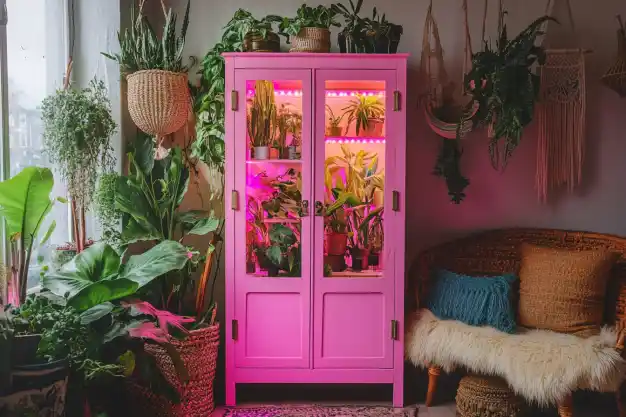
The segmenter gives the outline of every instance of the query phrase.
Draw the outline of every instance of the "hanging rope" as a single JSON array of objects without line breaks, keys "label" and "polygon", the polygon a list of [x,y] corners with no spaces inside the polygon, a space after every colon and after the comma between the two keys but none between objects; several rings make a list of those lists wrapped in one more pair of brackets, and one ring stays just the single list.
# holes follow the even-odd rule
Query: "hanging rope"
[{"label": "hanging rope", "polygon": [[[537,159],[536,184],[539,200],[547,203],[550,191],[565,186],[571,193],[582,181],[582,171],[585,149],[586,90],[585,81],[585,52],[580,46],[570,2],[566,0],[571,33],[579,48],[569,49],[546,49],[546,63],[541,68],[541,82],[540,101],[538,105],[538,119],[539,125]],[[555,5],[552,0],[548,0],[546,7],[546,14],[552,14]]]}]

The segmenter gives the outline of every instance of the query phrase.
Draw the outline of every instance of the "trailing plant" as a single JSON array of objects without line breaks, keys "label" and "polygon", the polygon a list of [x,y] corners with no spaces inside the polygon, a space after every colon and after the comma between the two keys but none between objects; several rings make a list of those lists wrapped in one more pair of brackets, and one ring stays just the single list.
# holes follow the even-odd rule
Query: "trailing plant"
[{"label": "trailing plant", "polygon": [[[4,301],[16,305],[20,305],[25,301],[26,296],[29,267],[33,250],[36,245],[43,245],[51,236],[56,226],[56,222],[52,221],[41,241],[37,242],[39,232],[47,215],[55,203],[50,197],[54,182],[51,170],[47,168],[27,167],[17,175],[5,181],[0,183],[0,215],[3,219],[9,239],[11,259],[11,277],[8,283],[8,300]],[[65,200],[58,197],[58,201],[65,202]]]},{"label": "trailing plant", "polygon": [[270,146],[273,142],[277,135],[278,126],[277,113],[277,108],[275,103],[273,82],[258,79],[255,83],[255,94],[248,111],[247,124],[247,129],[251,147],[263,147]]},{"label": "trailing plant", "polygon": [[331,26],[339,27],[340,25],[335,19],[337,12],[333,7],[328,7],[321,5],[314,8],[303,3],[297,11],[296,16],[297,17],[291,18],[284,17],[279,26],[280,34],[286,37],[288,43],[290,36],[297,36],[302,28],[315,28],[330,29]]},{"label": "trailing plant", "polygon": [[356,134],[359,135],[361,129],[368,129],[370,121],[375,120],[380,120],[384,118],[385,112],[384,106],[378,97],[373,96],[359,95],[359,96],[352,98],[348,106],[347,106],[342,109],[348,117],[348,126],[349,126],[356,121]]},{"label": "trailing plant", "polygon": [[[540,78],[535,72],[536,64],[542,65],[545,61],[545,50],[536,44],[537,37],[543,34],[540,27],[547,21],[556,21],[552,17],[544,16],[533,22],[517,36],[510,40],[506,24],[502,24],[495,47],[486,42],[484,50],[473,55],[472,60],[472,68],[465,78],[465,87],[471,96],[468,106],[473,106],[474,101],[479,103],[479,110],[471,117],[463,117],[459,123],[461,127],[466,120],[471,120],[474,125],[491,125],[493,133],[489,147],[491,161],[494,168],[504,167],[521,139],[524,128],[532,121],[535,104],[538,98]],[[502,153],[499,149],[500,142],[504,142]],[[503,23],[506,12],[500,18]]]},{"label": "trailing plant", "polygon": [[120,243],[121,236],[119,231],[121,223],[122,214],[115,206],[115,197],[117,180],[119,175],[112,172],[100,176],[95,196],[95,212],[102,230],[102,239],[106,242],[114,246]]},{"label": "trailing plant", "polygon": [[244,39],[246,35],[251,34],[258,36],[265,40],[268,40],[268,35],[272,33],[273,29],[272,27],[273,23],[279,23],[282,21],[282,17],[274,15],[269,15],[259,20],[254,17],[249,11],[239,8],[231,19],[223,29],[224,31],[223,37],[237,43],[240,39]]},{"label": "trailing plant", "polygon": [[[101,53],[106,57],[117,62],[120,66],[120,70],[124,75],[143,70],[159,70],[183,73],[188,71],[190,67],[183,64],[183,55],[187,31],[189,23],[190,0],[188,0],[179,35],[177,31],[177,24],[178,16],[171,8],[167,11],[162,3],[165,20],[163,28],[159,37],[148,19],[143,13],[144,0],[140,0],[138,12],[133,4],[131,11],[131,26],[123,32],[118,32],[118,38],[121,52],[112,54]],[[195,58],[191,57],[192,66],[195,62]]]},{"label": "trailing plant", "polygon": [[[180,206],[188,189],[189,181],[189,170],[185,165],[181,148],[172,148],[166,157],[160,160],[155,160],[154,142],[149,138],[139,137],[133,149],[128,155],[130,163],[129,175],[118,177],[116,192],[116,208],[122,212],[126,218],[122,232],[122,240],[126,244],[142,241],[155,243],[171,241],[182,242],[187,235],[202,235],[213,234],[212,243],[208,244],[207,255],[211,254],[222,232],[222,222],[210,213],[201,211],[181,211]],[[157,286],[151,285],[152,301],[162,308],[177,312],[188,311],[183,301],[192,287],[190,277],[204,257],[190,246],[186,253],[190,260],[181,271],[170,272]],[[199,284],[195,291],[204,293],[205,288]]]},{"label": "trailing plant", "polygon": [[116,124],[112,118],[110,104],[104,82],[93,79],[87,88],[79,89],[61,89],[44,100],[41,108],[44,133],[44,151],[67,187],[68,194],[72,202],[74,237],[81,251],[86,240],[85,219],[85,211],[89,209],[96,187],[99,174],[113,172],[115,161],[110,139],[116,129]]},{"label": "trailing plant", "polygon": [[462,153],[459,139],[442,139],[442,144],[437,159],[433,174],[442,178],[446,181],[449,197],[453,203],[458,204],[466,197],[464,190],[470,183],[466,177],[462,175],[460,168],[460,160]]}]

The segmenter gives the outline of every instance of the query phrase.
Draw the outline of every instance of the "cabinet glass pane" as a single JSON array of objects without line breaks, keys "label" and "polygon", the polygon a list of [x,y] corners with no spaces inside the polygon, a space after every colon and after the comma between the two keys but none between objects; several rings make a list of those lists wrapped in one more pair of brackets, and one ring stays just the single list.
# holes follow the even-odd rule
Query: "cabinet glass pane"
[{"label": "cabinet glass pane", "polygon": [[380,81],[326,81],[325,94],[326,123],[325,128],[325,214],[324,223],[325,277],[377,277],[382,275],[383,266],[384,226],[385,148],[385,83]]},{"label": "cabinet glass pane", "polygon": [[277,277],[301,277],[301,249],[302,169],[301,151],[302,145],[302,81],[279,81],[257,80],[247,82],[247,151],[246,164],[247,240],[246,272],[251,275]]}]

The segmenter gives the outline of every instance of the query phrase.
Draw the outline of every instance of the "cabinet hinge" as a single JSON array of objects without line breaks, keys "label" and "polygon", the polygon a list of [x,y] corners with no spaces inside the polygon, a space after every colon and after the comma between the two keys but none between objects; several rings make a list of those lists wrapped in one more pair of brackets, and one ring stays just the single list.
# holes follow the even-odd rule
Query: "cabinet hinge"
[{"label": "cabinet hinge", "polygon": [[400,195],[399,191],[394,190],[393,192],[392,190],[392,210],[395,211],[400,211]]},{"label": "cabinet hinge", "polygon": [[232,340],[238,340],[238,321],[236,320],[232,320],[232,324],[231,333]]},{"label": "cabinet hinge", "polygon": [[399,340],[398,337],[398,321],[396,320],[392,320],[391,323],[391,336],[392,340]]},{"label": "cabinet hinge", "polygon": [[238,211],[239,209],[239,194],[237,190],[233,190],[231,194],[231,209],[235,211]]},{"label": "cabinet hinge", "polygon": [[234,111],[238,111],[238,92],[239,91],[233,90],[231,92],[231,110]]},{"label": "cabinet hinge", "polygon": [[396,90],[394,92],[394,98],[393,111],[400,111],[401,109],[401,95],[400,91]]}]

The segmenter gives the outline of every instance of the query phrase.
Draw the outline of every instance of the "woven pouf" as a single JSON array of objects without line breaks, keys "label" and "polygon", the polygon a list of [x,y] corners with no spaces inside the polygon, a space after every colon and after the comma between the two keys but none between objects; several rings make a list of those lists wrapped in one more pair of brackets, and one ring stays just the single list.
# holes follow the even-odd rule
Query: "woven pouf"
[{"label": "woven pouf", "polygon": [[513,394],[503,379],[495,377],[473,376],[465,376],[461,381],[457,393],[456,400],[457,416],[462,417],[516,417],[523,416],[524,404],[523,400]]}]

